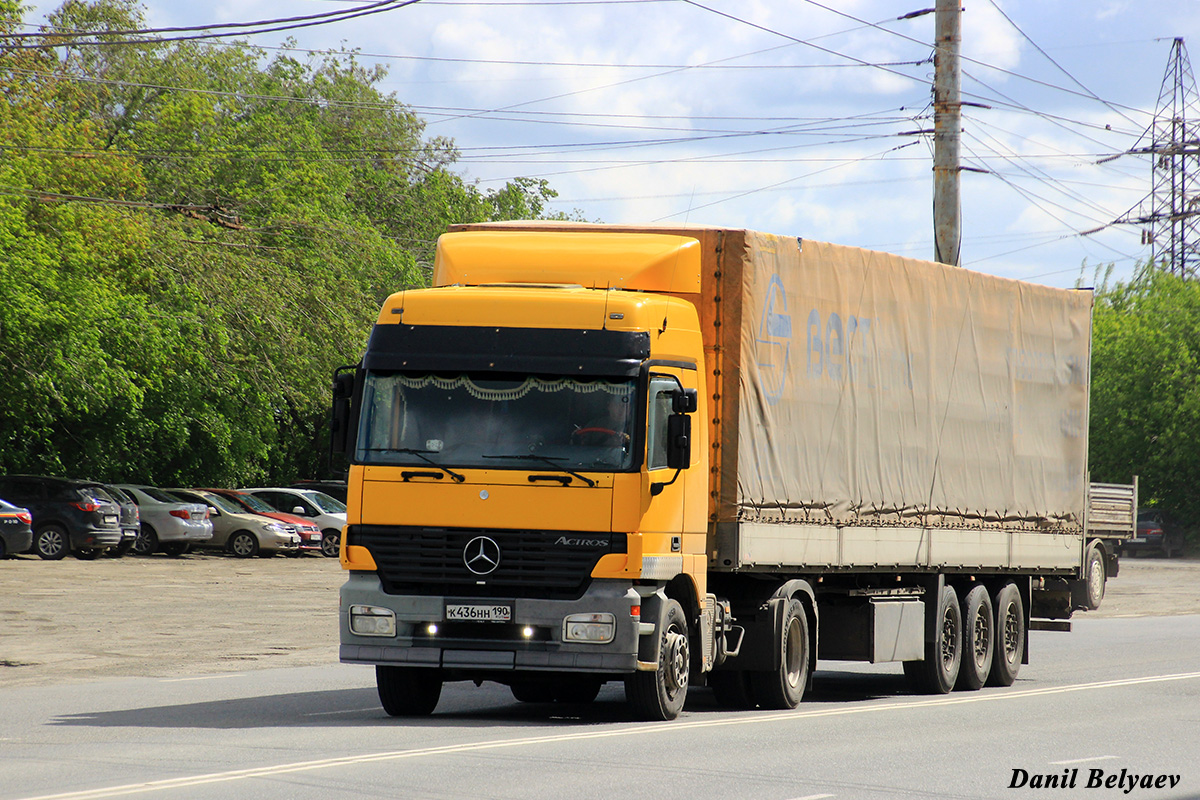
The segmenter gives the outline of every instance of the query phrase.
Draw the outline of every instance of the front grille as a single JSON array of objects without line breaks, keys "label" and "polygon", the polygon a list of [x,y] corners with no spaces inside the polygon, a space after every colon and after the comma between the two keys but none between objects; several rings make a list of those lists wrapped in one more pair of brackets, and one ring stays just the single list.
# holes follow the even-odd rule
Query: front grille
[{"label": "front grille", "polygon": [[[587,533],[560,531],[398,527],[393,526],[351,526],[347,531],[347,544],[366,547],[374,559],[383,588],[387,593],[465,597],[499,597],[516,596],[543,599],[573,599],[582,596],[587,587],[591,571],[603,554],[627,552],[626,536],[622,533]],[[468,568],[464,555],[468,544],[480,537],[491,539],[499,549],[498,565],[488,574],[477,574]],[[486,560],[475,565],[480,572],[488,567]]]}]

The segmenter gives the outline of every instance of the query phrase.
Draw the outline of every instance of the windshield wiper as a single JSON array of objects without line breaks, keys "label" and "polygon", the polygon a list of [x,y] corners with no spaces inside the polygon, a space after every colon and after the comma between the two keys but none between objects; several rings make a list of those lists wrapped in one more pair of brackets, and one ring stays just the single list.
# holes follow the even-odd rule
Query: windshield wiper
[{"label": "windshield wiper", "polygon": [[446,473],[456,482],[460,483],[465,481],[465,477],[444,466],[443,466],[428,458],[425,454],[435,453],[439,451],[423,449],[403,448],[367,448],[367,450],[374,452],[385,452],[415,455],[423,461]]},{"label": "windshield wiper", "polygon": [[511,455],[484,455],[481,457],[491,459],[507,459],[531,461],[540,461],[554,468],[579,479],[586,483],[588,487],[594,487],[596,482],[579,473],[555,462],[564,459],[560,457],[553,457],[534,454],[513,454]]}]

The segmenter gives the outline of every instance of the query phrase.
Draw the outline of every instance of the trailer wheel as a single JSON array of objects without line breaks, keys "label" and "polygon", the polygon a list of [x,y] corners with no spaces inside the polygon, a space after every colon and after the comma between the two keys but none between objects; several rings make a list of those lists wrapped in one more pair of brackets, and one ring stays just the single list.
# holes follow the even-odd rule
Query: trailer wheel
[{"label": "trailer wheel", "polygon": [[789,603],[785,612],[780,636],[774,655],[775,665],[773,670],[750,673],[754,696],[763,708],[774,709],[794,709],[801,700],[808,680],[809,660],[809,645],[807,616],[801,601],[793,599]]},{"label": "trailer wheel", "polygon": [[945,694],[952,690],[957,680],[962,660],[962,614],[955,589],[945,585],[939,598],[937,619],[938,623],[935,641],[925,643],[924,661],[904,661],[904,671],[915,691],[927,694]]},{"label": "trailer wheel", "polygon": [[676,600],[667,600],[660,631],[658,668],[653,672],[637,672],[625,678],[625,688],[627,699],[635,715],[642,720],[665,721],[675,719],[683,709],[689,684],[690,655],[687,620],[682,607]]},{"label": "trailer wheel", "polygon": [[956,689],[973,691],[980,689],[985,683],[992,668],[995,643],[995,618],[990,594],[984,585],[976,585],[965,597],[962,604],[963,630],[963,656],[956,685]]},{"label": "trailer wheel", "polygon": [[1087,610],[1095,610],[1099,608],[1105,594],[1107,574],[1104,556],[1097,547],[1093,546],[1088,548],[1085,566],[1086,588],[1086,604]]},{"label": "trailer wheel", "polygon": [[1015,680],[1019,672],[1024,651],[1026,631],[1023,604],[1019,590],[1015,584],[1009,583],[999,590],[993,602],[996,616],[996,643],[992,668],[987,684],[991,686],[1010,686]]},{"label": "trailer wheel", "polygon": [[742,670],[721,670],[710,673],[707,681],[713,690],[714,696],[718,704],[726,708],[742,710],[755,708],[756,706],[749,672]]},{"label": "trailer wheel", "polygon": [[441,674],[438,670],[426,668],[410,668],[376,665],[377,688],[382,707],[389,716],[425,716],[432,713],[439,700],[443,682]]}]

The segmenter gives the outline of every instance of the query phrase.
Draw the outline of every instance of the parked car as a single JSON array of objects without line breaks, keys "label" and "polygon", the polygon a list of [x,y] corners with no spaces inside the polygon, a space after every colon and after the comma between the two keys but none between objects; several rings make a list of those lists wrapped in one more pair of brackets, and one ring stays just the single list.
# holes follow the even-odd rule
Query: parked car
[{"label": "parked car", "polygon": [[304,518],[316,524],[322,530],[321,549],[325,556],[338,558],[341,532],[346,523],[346,504],[323,492],[307,489],[285,488],[253,488],[240,490],[268,502],[275,510]]},{"label": "parked car", "polygon": [[28,509],[11,504],[0,498],[0,558],[4,558],[10,555],[24,552],[30,549],[33,541],[32,526],[32,515]]},{"label": "parked car", "polygon": [[1148,552],[1157,552],[1168,558],[1179,555],[1182,551],[1184,543],[1183,530],[1171,513],[1159,509],[1147,508],[1139,511],[1138,515],[1137,530],[1135,536],[1122,542],[1121,547],[1121,554]]},{"label": "parked car", "polygon": [[122,533],[122,539],[118,546],[107,551],[106,555],[121,556],[131,551],[138,534],[140,523],[138,506],[130,496],[115,486],[104,484],[97,484],[100,490],[109,496],[120,508],[120,525]]},{"label": "parked car", "polygon": [[43,559],[52,560],[62,559],[69,551],[81,559],[91,559],[120,544],[122,536],[120,525],[120,507],[95,483],[46,476],[11,475],[0,477],[0,496],[12,503],[27,508],[32,514],[33,538],[32,550]]},{"label": "parked car", "polygon": [[159,550],[169,556],[177,557],[188,551],[191,546],[209,542],[213,537],[213,524],[209,517],[209,507],[203,503],[182,501],[157,488],[139,485],[121,484],[115,488],[121,489],[137,504],[140,515],[139,530],[133,546],[133,553],[140,555],[149,555]]},{"label": "parked car", "polygon": [[167,493],[187,503],[199,503],[206,506],[213,526],[213,537],[206,543],[199,543],[199,546],[221,548],[239,557],[247,558],[255,555],[270,556],[277,552],[288,553],[298,552],[300,544],[299,535],[289,526],[276,520],[247,511],[236,502],[220,494],[205,490],[167,489]]},{"label": "parked car", "polygon": [[292,527],[300,538],[300,552],[322,552],[322,533],[320,528],[312,522],[292,514],[278,511],[264,500],[239,490],[223,489],[205,489],[208,491],[222,496],[238,504],[246,511],[272,518]]}]

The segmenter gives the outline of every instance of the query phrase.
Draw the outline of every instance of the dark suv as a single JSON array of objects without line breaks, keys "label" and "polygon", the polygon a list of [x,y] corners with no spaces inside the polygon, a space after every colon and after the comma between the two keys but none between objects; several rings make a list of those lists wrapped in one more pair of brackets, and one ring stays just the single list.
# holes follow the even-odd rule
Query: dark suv
[{"label": "dark suv", "polygon": [[120,508],[102,488],[93,483],[50,477],[17,475],[0,477],[0,495],[10,502],[28,509],[32,513],[34,533],[32,551],[44,559],[60,559],[70,552],[80,559],[94,558],[107,549],[116,547],[121,543]]}]

